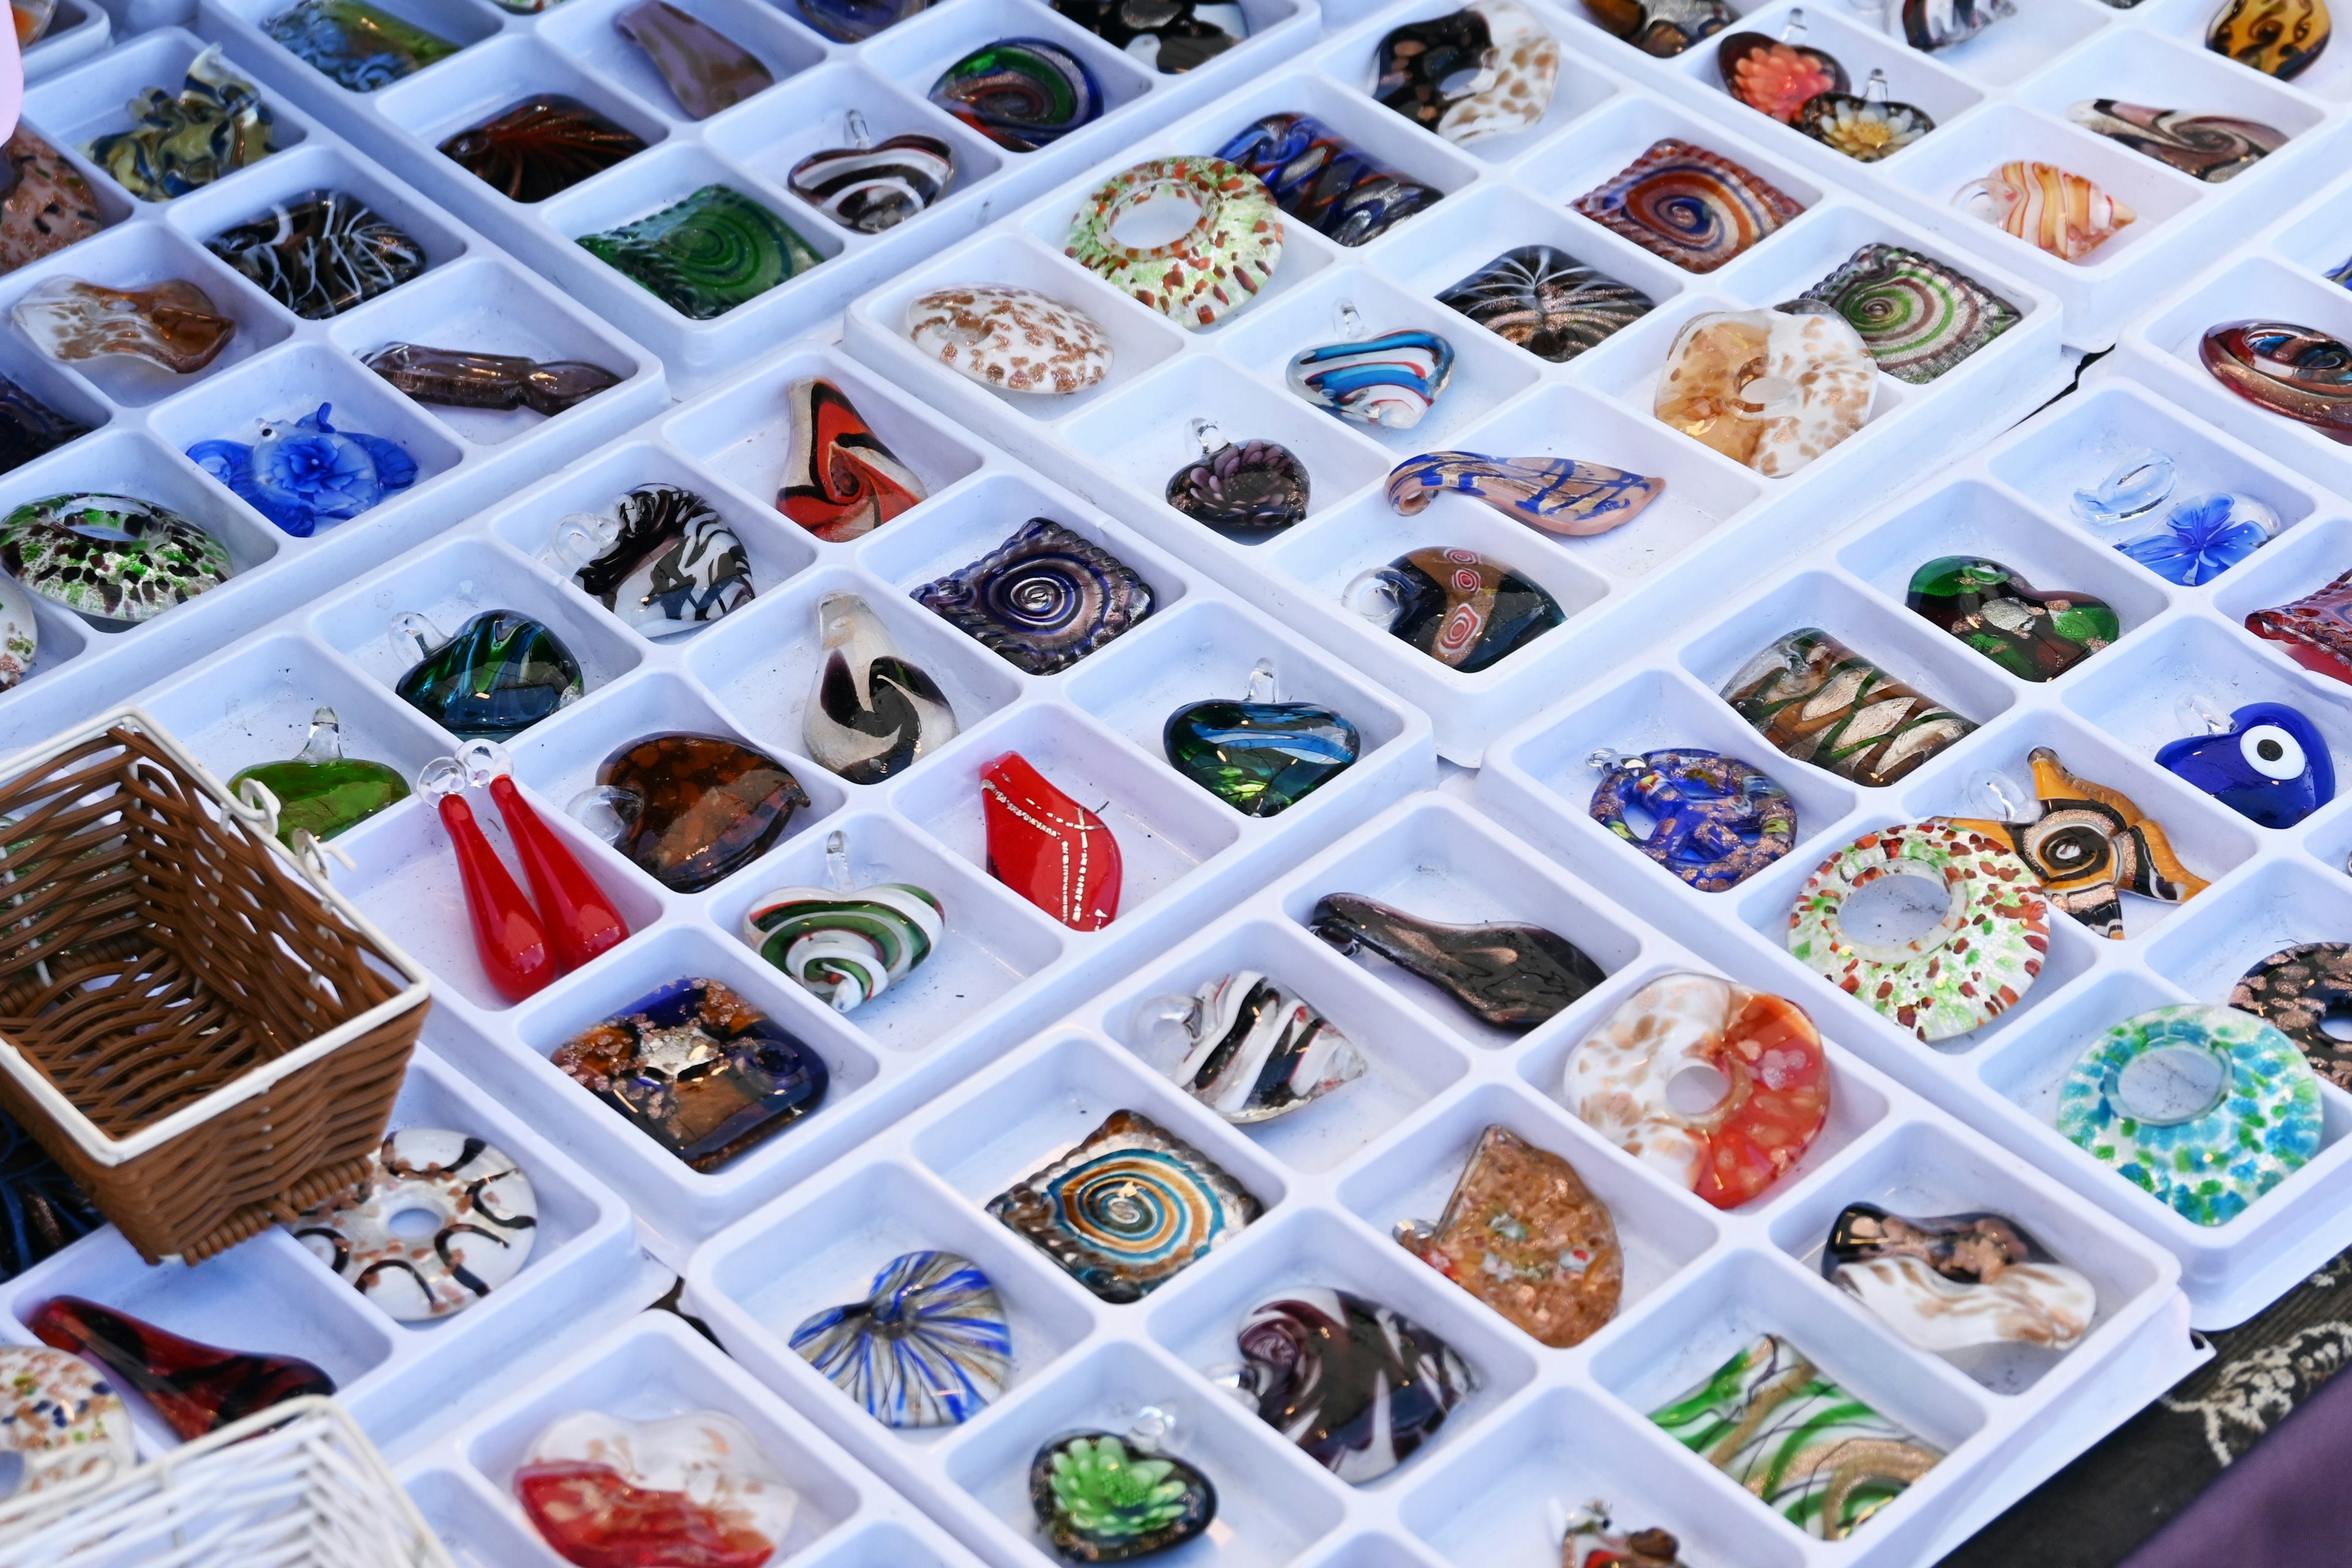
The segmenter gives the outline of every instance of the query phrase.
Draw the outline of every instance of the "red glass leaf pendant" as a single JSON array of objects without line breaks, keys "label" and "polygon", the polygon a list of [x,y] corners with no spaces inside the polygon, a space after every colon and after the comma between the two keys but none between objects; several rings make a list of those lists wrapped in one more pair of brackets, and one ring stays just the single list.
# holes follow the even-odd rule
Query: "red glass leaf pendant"
[{"label": "red glass leaf pendant", "polygon": [[83,1299],[67,1296],[51,1299],[26,1323],[47,1345],[95,1359],[143,1396],[183,1439],[193,1439],[286,1400],[310,1394],[334,1394],[335,1384],[321,1369],[299,1358],[231,1352],[191,1341]]},{"label": "red glass leaf pendant", "polygon": [[1101,819],[1050,784],[1018,752],[1003,753],[981,770],[989,871],[1066,926],[1083,931],[1099,931],[1115,918],[1120,895],[1122,862],[1117,841]]},{"label": "red glass leaf pendant", "polygon": [[497,775],[488,784],[524,868],[556,954],[565,971],[580,968],[628,938],[629,927],[603,889],[529,804],[508,775]]},{"label": "red glass leaf pendant", "polygon": [[797,381],[787,392],[792,439],[777,505],[785,516],[829,543],[859,538],[928,498],[923,481],[878,438],[837,385],[821,378]]},{"label": "red glass leaf pendant", "polygon": [[544,925],[482,832],[468,805],[455,794],[441,796],[437,807],[455,852],[478,958],[493,987],[511,1003],[523,1000],[556,978],[556,958]]},{"label": "red glass leaf pendant", "polygon": [[686,1492],[642,1489],[607,1465],[560,1458],[526,1465],[515,1474],[516,1491],[538,1532],[562,1558],[581,1568],[760,1568],[772,1557],[775,1546],[740,1512],[698,1503]]}]

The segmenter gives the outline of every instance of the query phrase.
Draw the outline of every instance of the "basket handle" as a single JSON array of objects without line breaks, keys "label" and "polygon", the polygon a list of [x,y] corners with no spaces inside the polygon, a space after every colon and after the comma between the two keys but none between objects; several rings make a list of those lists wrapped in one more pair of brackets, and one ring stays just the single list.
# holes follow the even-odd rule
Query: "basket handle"
[{"label": "basket handle", "polygon": [[278,834],[281,805],[274,793],[258,779],[249,777],[240,782],[235,795],[228,800],[229,808],[243,821],[258,829],[264,838],[275,838]]}]

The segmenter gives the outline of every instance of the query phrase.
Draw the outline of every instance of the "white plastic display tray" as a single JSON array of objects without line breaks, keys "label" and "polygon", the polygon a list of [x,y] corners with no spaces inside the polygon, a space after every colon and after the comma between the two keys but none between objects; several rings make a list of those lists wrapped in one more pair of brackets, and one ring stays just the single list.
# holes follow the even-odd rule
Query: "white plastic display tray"
[{"label": "white plastic display tray", "polygon": [[37,81],[107,49],[115,36],[110,14],[94,1],[60,0],[47,32],[22,53],[26,81]]},{"label": "white plastic display tray", "polygon": [[2116,355],[2097,371],[2142,380],[2194,414],[2337,494],[2352,493],[2352,449],[2313,428],[2250,404],[2215,380],[2203,365],[2199,353],[2205,332],[2216,326],[2237,321],[2279,321],[2304,326],[2342,341],[2352,341],[2352,291],[2326,277],[2352,258],[2352,179],[2338,179],[2248,243],[2218,258],[2205,272],[2152,305],[2126,332]]},{"label": "white plastic display tray", "polygon": [[[1891,99],[1914,104],[1937,121],[1932,133],[1878,163],[1864,164],[1738,101],[1723,88],[1714,38],[1666,61],[1655,59],[1602,31],[1570,0],[1591,53],[1660,86],[1751,142],[1825,179],[1839,180],[2061,299],[2068,344],[2085,350],[2112,346],[2122,325],[2160,292],[2340,168],[2352,96],[2352,60],[2332,51],[2292,81],[2282,81],[2205,48],[2203,31],[2223,0],[2152,0],[2124,9],[2095,0],[2027,0],[2011,16],[1958,47],[1930,53],[1911,48],[1890,4],[1885,24],[1875,5],[1840,0],[1733,1],[1744,29],[1780,37],[1792,10],[1802,10],[1809,46],[1827,50],[1845,67],[1858,94],[1874,67],[1887,71]],[[2139,218],[2078,264],[2055,258],[1952,205],[1958,190],[2011,160],[2052,162],[2093,179],[2136,209]],[[2103,98],[2159,108],[2252,118],[2288,133],[2288,144],[2229,182],[2210,184],[2068,121],[2072,103]],[[1402,18],[1444,9],[1443,0],[1383,13],[1374,35]]]},{"label": "white plastic display tray", "polygon": [[[2352,763],[2352,690],[2306,671],[2240,625],[2248,612],[2303,595],[2340,572],[2352,530],[2341,503],[2118,375],[2095,384],[1884,508],[1696,623],[1660,637],[1638,663],[1498,741],[1479,780],[1480,799],[1621,903],[1679,934],[1712,963],[1760,952],[1785,993],[1807,1001],[1857,1052],[2178,1255],[2196,1323],[2215,1329],[2238,1323],[2352,1239],[2352,1097],[2323,1082],[2324,1145],[2316,1157],[2230,1223],[2210,1228],[2188,1222],[2060,1136],[2053,1124],[2059,1083],[2078,1055],[2115,1022],[2169,1002],[2223,1003],[2238,976],[2280,947],[2352,935],[2352,795],[2284,832],[2259,827],[2154,763],[2159,745],[2200,729],[2177,716],[2178,700],[2198,694],[2225,711],[2255,700],[2288,702],[2308,714],[2326,738],[2340,777]],[[2021,1002],[1987,1026],[1932,1048],[1791,959],[1783,947],[1791,902],[1814,867],[1866,830],[1931,816],[1993,815],[1969,794],[1972,774],[1994,768],[2031,799],[2030,750],[2045,744],[2079,774],[2124,792],[2164,826],[2185,864],[2214,886],[2182,906],[2126,898],[2126,939],[2113,942],[2055,916],[2042,974]],[[1891,789],[1864,788],[1777,753],[1716,694],[1748,657],[1785,632],[1817,626],[1982,726]],[[1591,751],[1696,746],[1745,758],[1780,781],[1801,810],[1797,847],[1769,869],[1720,895],[1694,891],[1590,819]],[[2273,542],[2205,587],[2179,588],[2128,560],[2069,514],[2067,498],[2140,445],[2170,455],[2179,468],[2176,499],[2227,489],[2266,500],[2290,526]],[[1916,566],[1943,554],[1980,554],[2009,565],[2042,590],[2074,589],[2106,599],[2122,619],[2124,637],[2053,682],[2023,683],[1904,606]]]},{"label": "white plastic display tray", "polygon": [[[394,0],[387,8],[464,47],[459,53],[373,94],[338,86],[261,30],[294,0],[204,0],[197,29],[253,60],[259,74],[512,251],[517,258],[660,354],[680,388],[696,388],[836,313],[852,298],[1011,210],[1050,183],[1293,54],[1317,34],[1315,0],[1241,0],[1253,31],[1244,42],[1192,72],[1160,76],[1035,0],[950,0],[856,45],[835,43],[803,23],[790,0],[688,0],[683,7],[760,57],[777,85],[706,121],[685,116],[647,58],[615,30],[613,18],[633,0],[572,0],[532,15],[514,15],[485,0]],[[640,218],[716,182],[728,184],[778,214],[825,258],[823,264],[714,320],[693,321],[578,246],[576,237]],[[1001,38],[1047,37],[1089,65],[1106,95],[1103,117],[1037,152],[1017,154],[971,131],[926,100],[929,86],[954,61]],[[438,151],[439,142],[537,91],[571,94],[628,127],[650,144],[646,152],[537,205],[513,203]],[[959,163],[955,184],[926,212],[876,237],[853,233],[802,202],[787,189],[791,167],[819,149],[851,145],[845,111],[858,110],[875,141],[916,131],[946,139]]]},{"label": "white plastic display tray", "polygon": [[[0,373],[93,428],[90,434],[0,476],[0,513],[37,497],[84,490],[124,493],[163,504],[206,528],[228,551],[236,573],[227,583],[133,628],[95,622],[38,601],[39,654],[30,676],[0,699],[0,749],[26,746],[336,587],[508,491],[659,412],[667,401],[659,363],[366,160],[280,95],[268,91],[278,152],[199,191],[160,204],[134,199],[79,152],[94,136],[129,126],[128,100],[148,85],[177,88],[202,42],[173,27],[145,34],[27,92],[26,121],[88,177],[109,226],[86,240],[0,279]],[[429,261],[425,274],[350,311],[321,322],[301,320],[208,252],[204,241],[284,199],[322,185],[352,193],[422,242]],[[257,420],[294,418],[330,402],[335,425],[397,440],[419,464],[418,481],[366,512],[300,540],[285,533],[185,458],[184,448],[206,437],[249,438]],[[47,359],[5,315],[25,291],[58,276],[119,288],[145,288],[174,276],[196,283],[239,328],[211,365],[185,378],[121,354],[68,363]],[[628,378],[558,417],[436,407],[409,400],[357,358],[398,340],[490,352],[592,360]]]},{"label": "white plastic display tray", "polygon": [[[513,608],[550,624],[583,664],[587,697],[511,743],[517,780],[600,879],[635,933],[625,944],[514,1006],[490,987],[476,957],[446,835],[425,801],[411,798],[337,838],[358,863],[337,884],[436,976],[428,1044],[623,1194],[656,1255],[679,1264],[694,1243],[823,1165],[1021,1039],[1167,941],[1429,780],[1434,759],[1428,721],[1083,504],[981,447],[830,350],[794,348],[369,575],[298,609],[215,658],[142,695],[142,704],[220,774],[297,751],[314,704],[338,709],[349,754],[387,761],[407,775],[458,744],[391,689],[416,656],[389,627],[396,612],[421,611],[448,633],[480,610]],[[780,1019],[827,1060],[832,1089],[820,1114],[708,1175],[692,1171],[552,1066],[548,1054],[578,1032],[686,974],[718,977]],[[784,758],[814,803],[769,857],[698,896],[670,893],[564,815],[608,753],[670,730],[735,735]],[[1034,516],[1051,517],[1097,541],[1148,578],[1157,606],[1143,623],[1058,677],[1031,678],[907,597],[910,590],[980,557]],[[638,637],[539,558],[564,513],[604,509],[633,485],[683,483],[711,501],[746,545],[759,597],[720,622],[661,644]],[[850,1015],[837,1015],[764,963],[737,933],[746,906],[769,889],[824,883],[824,840],[843,830],[859,881],[908,880],[939,894],[948,913],[941,949],[907,980]],[[853,785],[803,757],[803,709],[819,668],[815,605],[836,590],[862,594],[908,655],[941,683],[962,721],[953,742],[883,785]],[[1166,764],[1160,726],[1183,703],[1241,693],[1260,658],[1273,660],[1283,698],[1326,702],[1359,725],[1363,752],[1355,766],[1276,817],[1246,818]],[[1101,933],[1070,932],[987,875],[977,770],[1010,749],[1106,818],[1126,862],[1121,914]],[[852,544],[819,543],[773,508],[786,448],[785,387],[803,375],[830,376],[931,490],[930,500]],[[500,842],[495,808],[476,812]]]},{"label": "white plastic display tray", "polygon": [[[1475,764],[1487,741],[1636,642],[1674,601],[1728,590],[1899,483],[2001,429],[2067,384],[2055,302],[2044,292],[1786,164],[1572,48],[1548,118],[1529,132],[1455,147],[1370,98],[1375,26],[1328,42],[1302,68],[1263,79],[1107,160],[995,226],[856,302],[844,335],[849,350],[969,426],[1034,464],[1431,713],[1445,756]],[[1964,266],[2016,303],[2026,319],[1943,377],[1919,387],[1880,374],[1871,420],[1857,435],[1791,477],[1768,479],[1655,419],[1654,389],[1676,331],[1700,312],[1775,305],[1821,280],[1866,243],[1895,240]],[[1061,255],[1073,214],[1094,184],[1145,156],[1213,152],[1259,117],[1308,111],[1385,164],[1444,192],[1442,200],[1362,247],[1340,248],[1292,220],[1274,280],[1253,304],[1204,331],[1182,330]],[[1572,211],[1568,204],[1670,135],[1743,159],[1810,209],[1731,265],[1702,277],[1664,261]],[[1567,623],[1485,671],[1462,675],[1346,611],[1340,594],[1358,574],[1425,545],[1471,548],[1543,585],[1570,615]],[[964,283],[1020,284],[1084,308],[1114,341],[1114,363],[1101,386],[1067,397],[997,394],[916,349],[904,331],[908,303],[929,289]],[[1410,520],[1393,513],[1383,494],[1390,468],[1417,454],[1447,448],[1596,461],[1666,479],[1666,493],[1632,522],[1595,539],[1556,539],[1451,494]],[[1554,364],[1478,326],[1434,297],[1507,250],[1547,243],[1642,289],[1659,302],[1644,318],[1567,364]],[[1409,326],[1442,332],[1457,351],[1451,386],[1415,428],[1391,431],[1346,423],[1305,401],[1284,377],[1293,353],[1341,338],[1340,303],[1353,303],[1369,335]],[[1228,538],[1166,504],[1167,479],[1200,451],[1189,426],[1210,418],[1223,440],[1276,439],[1303,459],[1314,483],[1307,520],[1261,542]],[[1529,7],[1572,44],[1578,24],[1538,2]]]},{"label": "white plastic display tray", "polygon": [[[340,1398],[378,1447],[395,1456],[428,1439],[481,1384],[568,1356],[580,1337],[642,1309],[667,1288],[669,1276],[641,1253],[628,1209],[611,1191],[530,1126],[470,1084],[460,1065],[418,1050],[394,1108],[389,1126],[443,1128],[480,1137],[509,1156],[531,1181],[539,1209],[530,1258],[512,1280],[453,1317],[421,1322],[395,1321],[318,1259],[287,1230],[277,1226],[198,1266],[147,1265],[112,1226],[106,1226],[0,1285],[0,1337],[15,1344],[37,1342],[23,1321],[54,1296],[81,1296],[201,1342],[230,1350],[300,1356],[333,1378]],[[126,1392],[140,1457],[152,1459],[181,1442],[140,1397]]]},{"label": "white plastic display tray", "polygon": [[[562,1364],[471,1415],[445,1439],[399,1471],[402,1482],[459,1568],[557,1568],[563,1561],[543,1543],[513,1496],[512,1479],[540,1432],[557,1419],[586,1409],[632,1421],[650,1421],[714,1410],[741,1422],[768,1462],[799,1495],[792,1527],[772,1561],[799,1568],[978,1568],[978,1560],[807,1419],[752,1381],[673,1313],[646,1312],[582,1346]],[[587,1338],[565,1331],[568,1343]]]},{"label": "white plastic display tray", "polygon": [[[1710,963],[1449,795],[1429,792],[1402,802],[898,1128],[697,1250],[684,1297],[735,1358],[1000,1568],[1051,1565],[1026,1498],[1025,1468],[1038,1445],[1074,1427],[1119,1430],[1146,1404],[1179,1413],[1177,1452],[1204,1468],[1220,1490],[1220,1523],[1192,1554],[1221,1564],[1486,1564],[1553,1561],[1559,1547],[1551,1511],[1603,1497],[1623,1526],[1672,1529],[1692,1563],[1912,1564],[1996,1483],[2005,1463],[2075,1409],[2118,1393],[2136,1405],[2194,1363],[2172,1258],[1832,1045],[1829,1124],[1801,1163],[1762,1197],[1718,1212],[1607,1142],[1566,1108],[1562,1068],[1578,1043],[1631,994],[1661,973]],[[1239,1360],[1234,1331],[1255,1304],[1297,1285],[1339,1287],[1384,1303],[1439,1333],[1472,1363],[1481,1383],[1424,1453],[1366,1487],[1337,1481],[1207,1379]],[[1925,1479],[1843,1544],[1808,1539],[1643,1418],[1766,1330],[1783,1333],[1857,1395],[1948,1452]],[[1914,1350],[1818,1274],[1821,1246],[1836,1212],[1864,1199],[1921,1215],[1988,1207],[2014,1216],[2098,1283],[2099,1317],[2084,1343],[2064,1357],[2011,1347],[1966,1370]],[[983,1209],[989,1198],[1054,1160],[1119,1109],[1136,1109],[1215,1159],[1266,1205],[1263,1218],[1139,1304],[1105,1305]],[[1394,1244],[1393,1224],[1436,1218],[1480,1131],[1496,1123],[1568,1158],[1612,1210],[1626,1258],[1623,1304],[1612,1322],[1572,1351],[1548,1350]],[[793,1329],[815,1310],[858,1299],[887,1259],[925,1247],[952,1249],[982,1266],[1004,1300],[1015,1347],[1011,1390],[975,1418],[950,1430],[894,1431],[875,1421],[788,1347]],[[1266,972],[1326,1011],[1370,1060],[1364,1079],[1283,1119],[1237,1130],[1182,1094],[1129,1050],[1148,1001],[1243,967]],[[1608,982],[1557,1018],[1521,1035],[1486,1028],[1432,987],[1378,960],[1340,958],[1305,927],[1319,897],[1360,891],[1434,919],[1531,921],[1569,937],[1610,971]],[[1731,952],[1732,977],[1786,990],[1752,952]],[[1832,1037],[1852,1020],[1822,1011]]]}]

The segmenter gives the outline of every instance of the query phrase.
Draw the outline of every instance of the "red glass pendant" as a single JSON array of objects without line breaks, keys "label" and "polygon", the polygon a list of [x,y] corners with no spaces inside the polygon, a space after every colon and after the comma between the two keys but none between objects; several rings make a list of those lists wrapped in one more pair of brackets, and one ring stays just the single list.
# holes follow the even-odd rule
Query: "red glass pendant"
[{"label": "red glass pendant", "polygon": [[1050,784],[1018,752],[1006,752],[986,764],[981,773],[989,869],[993,876],[1069,928],[1086,932],[1100,930],[1115,918],[1120,895],[1122,863],[1118,843],[1101,819]]},{"label": "red glass pendant", "polygon": [[[511,1003],[524,1000],[557,976],[555,955],[544,925],[483,834],[470,808],[454,788],[440,795],[436,806],[455,850],[478,958],[492,985]],[[432,784],[421,777],[420,792],[436,794]]]},{"label": "red glass pendant", "polygon": [[515,1474],[515,1489],[535,1528],[560,1556],[581,1568],[761,1568],[772,1557],[775,1546],[740,1512],[699,1503],[686,1492],[639,1489],[609,1465],[562,1459],[527,1464]]},{"label": "red glass pendant", "polygon": [[334,1394],[335,1384],[320,1368],[299,1358],[225,1351],[181,1337],[86,1300],[69,1296],[52,1299],[35,1313],[26,1325],[45,1344],[95,1359],[143,1396],[182,1438],[191,1440],[285,1400],[310,1394]]},{"label": "red glass pendant", "polygon": [[530,805],[509,776],[500,774],[491,777],[488,787],[502,816],[562,966],[567,971],[579,968],[626,940],[630,933],[626,922],[595,879]]}]

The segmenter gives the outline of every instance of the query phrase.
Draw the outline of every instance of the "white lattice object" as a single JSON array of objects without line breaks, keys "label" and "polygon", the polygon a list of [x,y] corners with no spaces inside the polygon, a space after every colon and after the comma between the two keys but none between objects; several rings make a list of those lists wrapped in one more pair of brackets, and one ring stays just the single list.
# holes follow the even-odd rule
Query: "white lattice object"
[{"label": "white lattice object", "polygon": [[313,1396],[284,1402],[139,1467],[79,1498],[63,1499],[12,1519],[0,1510],[0,1535],[26,1530],[0,1543],[1,1568],[453,1568],[449,1558],[365,1436],[334,1400]]}]

